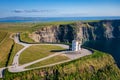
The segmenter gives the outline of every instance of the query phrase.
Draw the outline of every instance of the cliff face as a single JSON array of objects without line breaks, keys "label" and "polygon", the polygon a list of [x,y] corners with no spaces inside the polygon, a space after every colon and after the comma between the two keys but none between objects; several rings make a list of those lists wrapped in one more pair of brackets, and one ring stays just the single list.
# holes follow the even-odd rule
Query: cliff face
[{"label": "cliff face", "polygon": [[36,31],[31,34],[30,35],[30,36],[34,41],[39,42],[70,42],[74,39],[86,41],[89,40],[101,40],[115,38],[120,38],[120,20],[102,20],[104,21],[92,22],[77,22],[73,24],[57,25],[45,26],[45,27],[40,29]]},{"label": "cliff face", "polygon": [[76,33],[74,33],[74,28],[70,25],[59,25],[55,26],[48,26],[44,28],[38,30],[32,33],[30,36],[34,41],[39,42],[71,42],[75,37]]}]

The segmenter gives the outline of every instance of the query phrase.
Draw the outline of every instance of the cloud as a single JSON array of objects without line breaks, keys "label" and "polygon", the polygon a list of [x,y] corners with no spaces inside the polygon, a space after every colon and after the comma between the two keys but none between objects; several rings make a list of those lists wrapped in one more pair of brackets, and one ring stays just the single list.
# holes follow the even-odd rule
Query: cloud
[{"label": "cloud", "polygon": [[42,13],[49,12],[53,12],[57,10],[41,10],[33,9],[31,10],[14,10],[11,12],[18,13]]},{"label": "cloud", "polygon": [[11,12],[18,13],[22,13],[22,11],[20,10],[15,10]]}]

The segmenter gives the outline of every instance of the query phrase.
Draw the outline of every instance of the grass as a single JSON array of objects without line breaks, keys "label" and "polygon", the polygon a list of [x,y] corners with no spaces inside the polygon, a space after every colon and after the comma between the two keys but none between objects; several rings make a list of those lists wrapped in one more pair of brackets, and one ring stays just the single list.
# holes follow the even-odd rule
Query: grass
[{"label": "grass", "polygon": [[45,60],[37,63],[29,66],[25,68],[33,68],[47,65],[59,62],[64,61],[69,59],[69,58],[63,55],[58,55],[56,56],[55,56],[51,58]]},{"label": "grass", "polygon": [[58,46],[46,45],[35,45],[37,46],[32,46],[28,48],[24,51],[21,53],[19,60],[20,60],[20,64],[24,64],[38,59],[45,57],[54,53],[56,53],[51,51],[56,50],[63,50],[65,49]]},{"label": "grass", "polygon": [[[9,37],[11,33],[9,33],[5,36],[7,37],[4,37],[4,41],[2,41],[2,43],[0,45],[0,67],[5,67],[6,63],[8,59],[8,57],[10,53],[11,48],[13,44],[13,40],[9,38]],[[2,31],[1,32],[2,34]],[[4,32],[3,31],[3,33],[4,33]],[[6,33],[5,32],[5,34],[6,34]]]},{"label": "grass", "polygon": [[[16,53],[17,52],[22,48],[24,47],[20,45],[15,43],[14,42],[11,38],[10,40],[10,35],[13,33],[2,31],[0,31],[0,41],[1,39],[0,48],[0,67],[4,67],[12,64],[13,58]],[[9,58],[10,58],[10,59],[9,60]]]},{"label": "grass", "polygon": [[16,53],[23,48],[23,46],[19,44],[15,43],[11,52],[11,53],[8,65],[12,65],[12,62]]},{"label": "grass", "polygon": [[43,68],[39,69],[33,70],[17,73],[11,73],[6,70],[5,73],[5,78],[3,79],[8,80],[33,80],[31,79],[38,80],[119,80],[120,78],[120,72],[119,68],[115,65],[115,62],[111,55],[103,53],[104,52],[95,51],[93,55],[86,56],[69,62],[57,65],[50,67]]},{"label": "grass", "polygon": [[[32,32],[43,27],[46,27],[51,25],[55,25],[66,24],[70,24],[74,22],[72,21],[70,22],[68,21],[64,22],[43,22],[39,23],[41,22],[35,23],[0,23],[0,30],[8,32],[24,32],[29,31],[27,32]],[[8,30],[8,28],[9,28],[9,29]]]},{"label": "grass", "polygon": [[29,32],[23,32],[25,33],[21,33],[20,36],[20,40],[28,43],[33,43],[35,41],[30,38],[29,37]]},{"label": "grass", "polygon": [[37,25],[33,23],[0,23],[0,30],[8,32],[18,32],[31,31],[31,28],[33,25]]},{"label": "grass", "polygon": [[32,27],[32,30],[35,31],[41,28],[46,27],[50,27],[54,25],[54,26],[57,25],[61,25],[72,24],[76,22],[74,21],[66,21],[62,22],[63,21],[59,22],[48,22],[38,23]]},{"label": "grass", "polygon": [[2,32],[4,31],[0,32],[0,44],[1,44],[3,40],[4,40],[7,35],[7,32]]}]

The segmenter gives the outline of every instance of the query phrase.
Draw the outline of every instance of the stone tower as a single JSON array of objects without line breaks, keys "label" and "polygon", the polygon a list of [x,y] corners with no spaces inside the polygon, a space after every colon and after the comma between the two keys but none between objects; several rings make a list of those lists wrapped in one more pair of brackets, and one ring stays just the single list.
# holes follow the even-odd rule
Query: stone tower
[{"label": "stone tower", "polygon": [[81,43],[81,41],[73,40],[72,43],[72,51],[77,51],[81,50],[82,41]]}]

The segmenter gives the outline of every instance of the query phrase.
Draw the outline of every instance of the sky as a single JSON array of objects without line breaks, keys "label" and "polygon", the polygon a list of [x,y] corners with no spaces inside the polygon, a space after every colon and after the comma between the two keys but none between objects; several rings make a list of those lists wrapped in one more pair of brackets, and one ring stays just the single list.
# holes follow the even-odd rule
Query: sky
[{"label": "sky", "polygon": [[14,16],[31,17],[81,17],[98,16],[120,16],[120,0],[0,0],[0,17],[10,17]]}]

